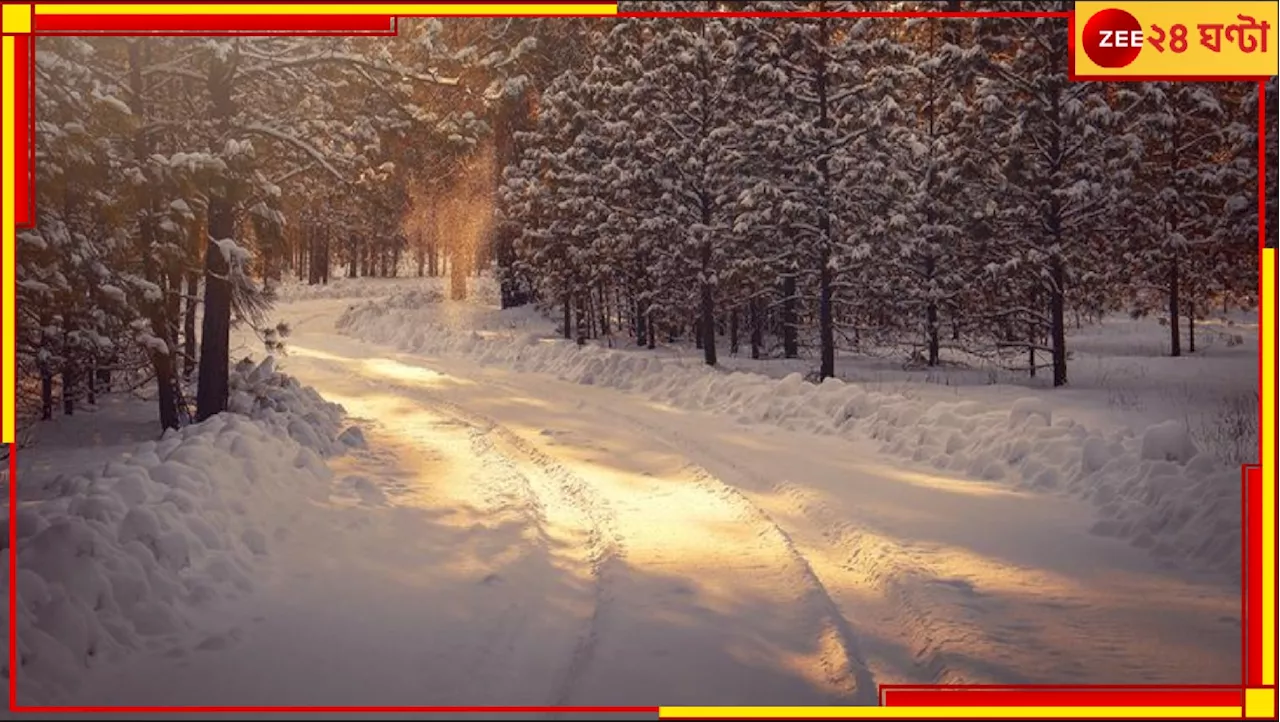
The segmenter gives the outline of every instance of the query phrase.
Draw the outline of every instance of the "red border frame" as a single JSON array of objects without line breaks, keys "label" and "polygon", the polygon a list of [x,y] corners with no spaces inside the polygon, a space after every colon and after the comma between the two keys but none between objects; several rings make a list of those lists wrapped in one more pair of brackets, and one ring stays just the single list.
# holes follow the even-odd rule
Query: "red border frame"
[{"label": "red border frame", "polygon": [[[1261,637],[1263,595],[1261,585],[1262,469],[1254,464],[1242,467],[1242,679],[1240,685],[1024,685],[880,685],[878,700],[884,706],[1165,706],[1244,706],[1244,690],[1261,686],[1262,647],[1248,642]],[[393,36],[399,32],[397,18],[387,16],[177,15],[117,16],[111,15],[37,16],[32,9],[31,34],[15,34],[15,114],[28,122],[16,124],[15,211],[19,228],[34,224],[34,104],[31,99],[35,81],[33,37],[41,35],[168,36],[358,35]],[[1120,78],[1075,75],[1074,12],[691,12],[619,12],[617,17],[815,17],[1064,18],[1068,20],[1068,75],[1072,81],[1236,81],[1257,83],[1259,98],[1258,123],[1259,196],[1258,241],[1260,252],[1266,241],[1265,78],[1253,76],[1151,76]],[[9,704],[12,711],[30,713],[352,713],[413,713],[454,712],[599,714],[608,713],[658,713],[658,706],[549,707],[539,706],[493,707],[375,707],[224,706],[186,707],[83,706],[79,707],[20,706],[17,699],[18,650],[14,623],[9,628],[10,654]],[[9,523],[10,586],[9,619],[16,620],[17,524]],[[10,509],[17,507],[17,445],[10,445]],[[1259,389],[1265,372],[1259,352]],[[492,17],[497,15],[476,14],[458,17]]]}]

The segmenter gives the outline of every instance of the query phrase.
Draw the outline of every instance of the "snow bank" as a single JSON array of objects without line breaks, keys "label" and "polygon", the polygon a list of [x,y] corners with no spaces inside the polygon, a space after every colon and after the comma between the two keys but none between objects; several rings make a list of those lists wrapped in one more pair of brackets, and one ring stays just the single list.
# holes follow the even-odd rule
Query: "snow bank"
[{"label": "snow bank", "polygon": [[344,432],[345,411],[342,406],[326,401],[313,388],[301,385],[296,379],[275,370],[275,358],[269,357],[258,365],[245,361],[238,364],[230,379],[229,411],[250,417],[284,433],[303,446],[327,456],[343,453],[349,446],[363,446],[363,436],[357,427]]},{"label": "snow bank", "polygon": [[[259,365],[241,364],[232,375],[233,411],[164,435],[85,473],[47,478],[28,473],[19,482],[20,506],[0,530],[7,540],[8,524],[16,522],[18,539],[17,610],[21,689],[26,704],[49,700],[76,683],[87,667],[108,663],[135,649],[171,646],[201,630],[200,611],[213,601],[253,589],[255,567],[288,532],[289,521],[303,513],[308,500],[328,497],[331,474],[322,457],[344,447],[339,437],[361,438],[359,433],[341,429],[342,409],[274,370],[271,359]],[[3,578],[8,585],[8,553]],[[8,677],[7,641],[3,657]]]},{"label": "snow bank", "polygon": [[724,371],[656,358],[648,354],[572,344],[516,331],[476,331],[438,324],[433,311],[368,301],[347,310],[337,323],[338,330],[361,339],[393,346],[407,352],[467,357],[477,363],[552,375],[567,381],[633,392],[679,408],[725,414],[745,424],[770,424],[791,430],[874,439],[883,451],[945,472],[1085,498],[1097,505],[1101,518],[1095,533],[1125,538],[1163,558],[1191,560],[1230,572],[1239,570],[1240,534],[1239,511],[1240,473],[1200,453],[1168,424],[1160,424],[1139,436],[1126,429],[1106,435],[1053,412],[1046,400],[1029,397],[1001,407],[976,401],[923,401],[830,379],[820,385],[806,384],[798,373],[779,380],[750,373]]}]

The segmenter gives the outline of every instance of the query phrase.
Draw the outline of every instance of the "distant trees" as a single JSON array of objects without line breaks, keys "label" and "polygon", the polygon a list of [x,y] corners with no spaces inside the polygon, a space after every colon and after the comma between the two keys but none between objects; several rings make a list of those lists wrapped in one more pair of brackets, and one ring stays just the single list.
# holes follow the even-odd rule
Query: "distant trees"
[{"label": "distant trees", "polygon": [[[718,363],[717,339],[728,336],[730,353],[738,353],[744,327],[753,356],[799,356],[802,346],[815,349],[817,379],[836,374],[836,349],[899,346],[911,362],[931,366],[977,354],[1034,374],[1047,367],[1053,385],[1067,384],[1069,319],[1120,309],[1149,312],[1157,295],[1173,323],[1204,316],[1209,303],[1248,303],[1255,263],[1240,206],[1256,177],[1248,140],[1253,86],[1224,84],[1126,85],[1071,82],[1067,76],[1067,27],[1062,18],[883,19],[753,17],[749,18],[625,18],[591,42],[594,54],[541,87],[534,130],[517,136],[518,155],[504,170],[499,210],[515,242],[515,262],[537,298],[562,307],[568,337],[572,318],[589,317],[578,333],[626,328],[638,344],[685,337],[702,347],[707,364]],[[867,10],[874,2],[748,2],[734,5],[757,10]],[[971,3],[964,9],[1067,9],[1069,3]],[[921,10],[955,10],[954,3],[907,3]],[[665,11],[667,4],[636,2],[628,9]],[[1171,330],[1171,353],[1185,351],[1177,331]]]}]

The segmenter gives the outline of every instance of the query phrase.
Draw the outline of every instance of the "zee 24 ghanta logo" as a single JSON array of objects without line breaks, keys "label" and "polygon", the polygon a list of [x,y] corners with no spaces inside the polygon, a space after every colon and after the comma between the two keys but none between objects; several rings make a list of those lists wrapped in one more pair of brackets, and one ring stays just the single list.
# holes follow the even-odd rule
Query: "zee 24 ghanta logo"
[{"label": "zee 24 ghanta logo", "polygon": [[1189,28],[1187,24],[1175,23],[1166,25],[1152,24],[1145,29],[1133,14],[1121,9],[1110,8],[1094,13],[1085,24],[1082,36],[1082,46],[1091,61],[1102,68],[1116,69],[1129,66],[1148,45],[1154,52],[1178,54],[1186,52],[1193,41],[1192,30],[1196,32],[1195,42],[1213,53],[1221,53],[1230,50],[1247,54],[1267,52],[1267,39],[1270,23],[1242,14],[1236,16],[1236,23],[1198,23]]}]

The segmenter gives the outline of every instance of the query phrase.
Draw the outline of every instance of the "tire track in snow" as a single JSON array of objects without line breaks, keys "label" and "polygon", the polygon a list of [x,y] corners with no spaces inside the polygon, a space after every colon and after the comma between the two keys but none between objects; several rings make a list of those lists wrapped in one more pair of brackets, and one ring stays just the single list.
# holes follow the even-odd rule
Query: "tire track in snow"
[{"label": "tire track in snow", "polygon": [[[809,564],[784,532],[743,495],[724,484],[659,435],[630,432],[638,426],[610,424],[616,413],[596,407],[606,417],[597,421],[587,404],[578,403],[585,416],[556,403],[554,413],[595,440],[597,427],[614,447],[608,450],[589,440],[570,447],[566,455],[541,450],[543,436],[531,441],[493,418],[505,418],[508,400],[526,396],[520,389],[484,380],[485,391],[502,390],[496,398],[484,393],[454,403],[433,384],[389,383],[405,399],[477,428],[474,455],[489,460],[505,458],[527,482],[546,527],[577,526],[596,530],[587,544],[595,586],[595,605],[551,699],[557,705],[632,702],[648,704],[657,692],[669,703],[770,704],[875,704],[876,681],[857,655],[854,635]],[[583,452],[605,452],[605,459],[582,459]],[[485,415],[473,407],[496,403]],[[390,377],[375,381],[385,392]]]},{"label": "tire track in snow", "polygon": [[[749,479],[755,487],[772,489],[805,517],[820,524],[822,535],[839,548],[849,550],[849,557],[840,566],[843,571],[857,577],[861,587],[881,587],[893,600],[894,611],[911,621],[904,627],[910,630],[914,663],[920,677],[913,682],[928,683],[960,683],[965,681],[948,668],[943,652],[947,641],[955,635],[938,623],[926,604],[916,598],[909,586],[895,577],[895,569],[886,569],[888,554],[880,554],[880,564],[868,565],[862,557],[874,555],[867,551],[877,544],[853,524],[836,518],[824,506],[807,504],[807,493],[793,484],[765,479],[704,445],[696,447],[678,435],[629,414],[618,414],[654,437],[673,445],[690,458],[708,461],[718,468],[728,469],[740,478]],[[861,666],[866,682],[859,687],[873,690],[872,696],[864,704],[877,704],[875,677],[861,651],[858,633],[843,614],[833,596],[812,564],[788,533],[744,493],[731,485],[717,479],[717,483],[751,507],[775,529],[805,568],[824,598],[824,605],[835,620],[849,654]]]},{"label": "tire track in snow", "polygon": [[[693,460],[699,455],[709,456],[744,474],[738,466],[703,449],[695,450],[663,429],[612,408],[607,410],[581,400],[578,407],[590,406],[623,420],[688,461],[685,467],[691,480],[708,494],[735,508],[743,520],[762,529],[761,535],[770,538],[798,568],[808,586],[813,607],[820,610],[825,628],[820,644],[824,649],[824,663],[828,680],[835,686],[846,684],[851,687],[853,704],[874,705],[878,703],[878,686],[874,676],[859,652],[858,636],[805,555],[800,551],[789,534],[746,495]],[[554,469],[563,487],[571,490],[575,499],[588,501],[586,514],[608,535],[607,552],[598,554],[593,565],[597,580],[597,602],[589,628],[572,660],[566,683],[554,704],[567,707],[574,681],[588,664],[599,637],[600,619],[608,604],[606,573],[609,563],[625,559],[616,527],[616,514],[584,481],[497,421],[428,392],[435,404],[462,420],[487,427],[488,432],[499,435],[503,442],[544,470]],[[501,386],[518,395],[521,390],[487,379],[486,384]]]},{"label": "tire track in snow", "polygon": [[785,549],[790,558],[801,570],[810,587],[815,606],[822,611],[833,637],[825,642],[834,643],[834,648],[829,648],[827,660],[834,667],[827,669],[832,676],[841,675],[853,681],[854,705],[878,705],[878,685],[860,650],[859,636],[839,608],[823,581],[789,534],[764,510],[738,489],[722,480],[703,466],[692,461],[700,456],[710,457],[734,469],[739,473],[745,473],[736,465],[701,447],[695,451],[690,444],[660,428],[629,415],[615,412],[617,416],[642,429],[652,438],[675,450],[690,461],[689,468],[693,469],[697,482],[712,493],[737,506],[745,517],[756,522]]},{"label": "tire track in snow", "polygon": [[[584,480],[495,420],[464,408],[435,394],[429,394],[436,409],[472,426],[477,432],[472,438],[477,457],[488,460],[499,458],[515,474],[522,479],[545,536],[547,526],[586,526],[588,555],[587,559],[593,580],[594,604],[585,632],[580,638],[566,668],[563,680],[555,691],[548,706],[567,706],[577,680],[589,663],[600,634],[601,613],[609,604],[609,569],[615,561],[624,557],[624,550],[616,529],[616,515]],[[581,520],[551,519],[552,510],[572,509],[582,516]],[[513,454],[522,457],[534,474],[526,474],[512,459]],[[546,503],[549,498],[562,503]]]},{"label": "tire track in snow", "polygon": [[[613,562],[624,556],[614,513],[584,480],[493,418],[477,413],[420,386],[391,383],[390,388],[402,390],[406,399],[429,405],[434,414],[468,429],[468,442],[474,458],[487,468],[499,467],[498,475],[506,481],[519,484],[526,505],[525,509],[544,546],[549,550],[559,542],[557,535],[583,536],[585,553],[579,561],[584,562],[592,585],[592,609],[587,620],[587,627],[578,639],[563,676],[547,702],[547,706],[566,706],[578,678],[589,663],[599,635],[601,612],[611,601],[609,571]],[[342,359],[311,359],[315,365],[346,373],[350,371]],[[498,644],[493,637],[502,635],[500,629],[485,640],[486,652],[476,657],[476,664],[483,665],[490,655],[488,648]],[[494,475],[486,475],[486,484],[494,481]],[[497,626],[509,623],[505,614]],[[375,384],[371,379],[361,379],[368,384]]]}]

